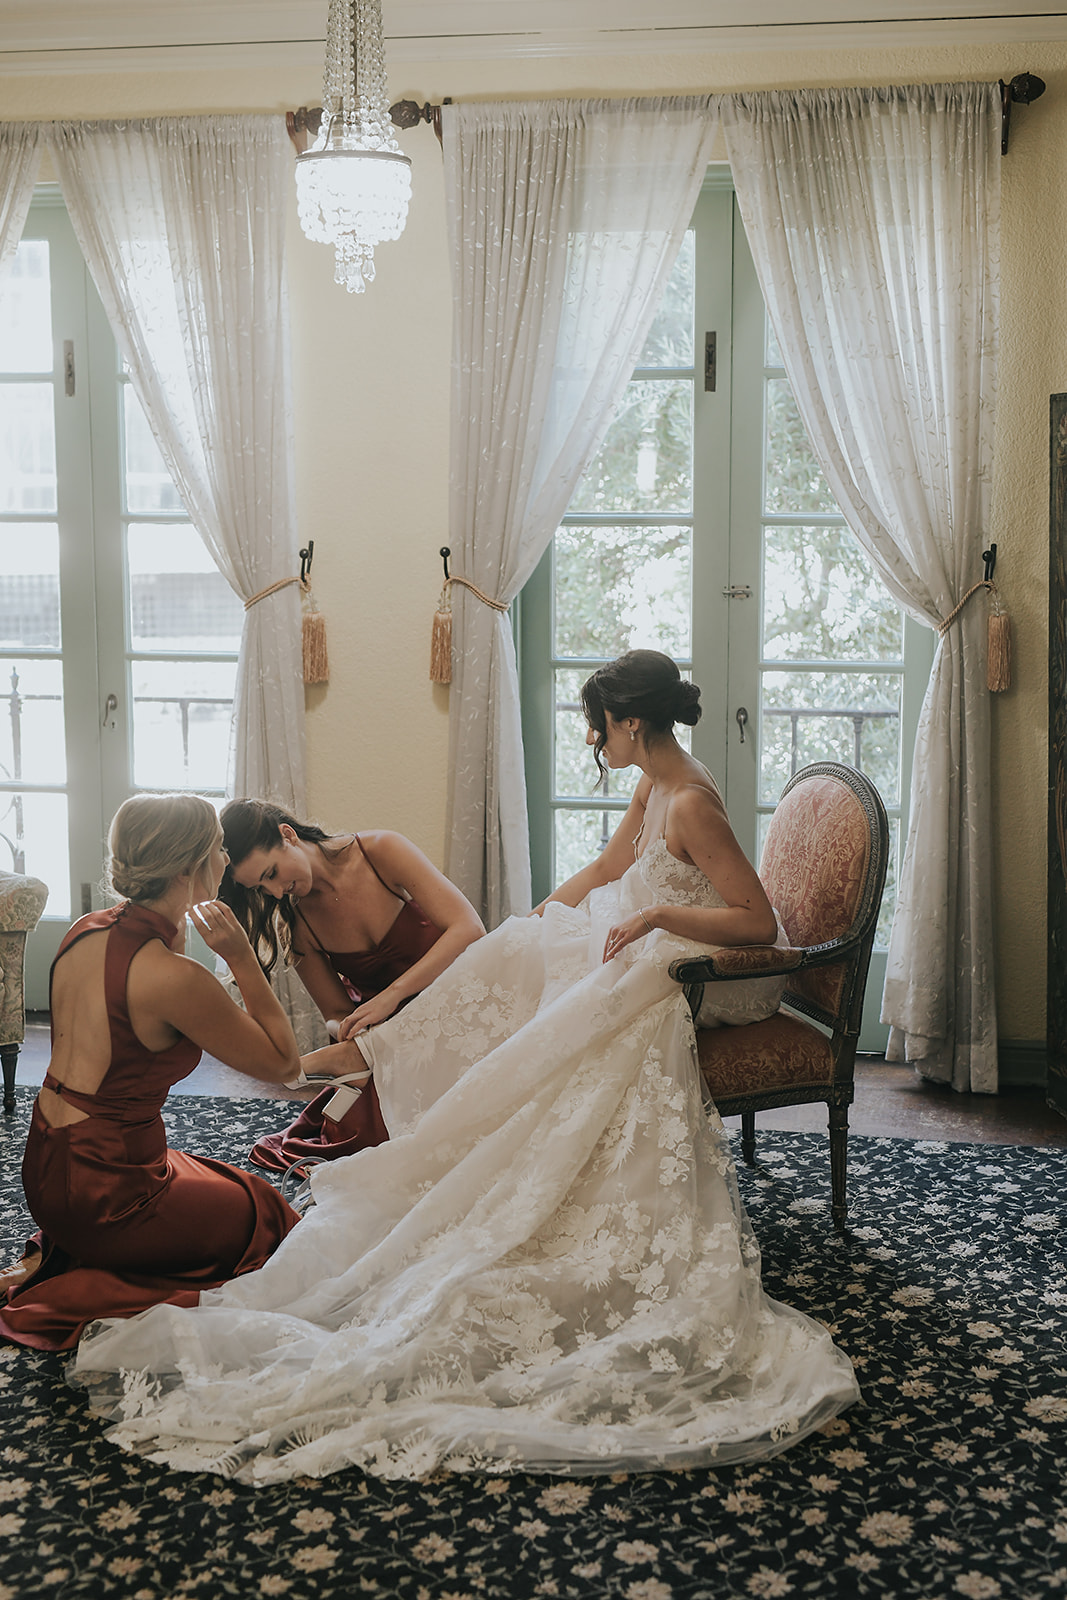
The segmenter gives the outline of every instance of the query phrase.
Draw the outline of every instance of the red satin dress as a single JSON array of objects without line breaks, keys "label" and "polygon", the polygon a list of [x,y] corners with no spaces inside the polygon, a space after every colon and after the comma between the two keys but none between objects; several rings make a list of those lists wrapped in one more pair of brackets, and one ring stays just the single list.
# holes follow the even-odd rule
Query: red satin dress
[{"label": "red satin dress", "polygon": [[189,1075],[200,1059],[201,1049],[183,1036],[163,1051],[149,1051],[133,1033],[126,1004],[127,973],[134,955],[153,938],[171,944],[177,929],[164,917],[129,902],[79,919],[64,938],[56,962],[79,938],[103,932],[106,937],[105,992],[111,1039],[111,1062],[96,1093],[76,1093],[47,1074],[43,1083],[88,1118],[60,1127],[50,1127],[35,1102],[22,1168],[27,1205],[42,1232],[35,1238],[43,1258],[33,1277],[11,1290],[0,1316],[0,1335],[21,1344],[51,1350],[72,1348],[86,1324],[100,1318],[132,1315],[160,1301],[192,1306],[201,1291],[261,1266],[299,1219],[271,1184],[227,1164],[168,1149],[161,1110],[171,1086]]},{"label": "red satin dress", "polygon": [[[258,1140],[250,1153],[250,1160],[267,1170],[283,1171],[304,1159],[335,1159],[387,1141],[388,1136],[373,1080],[369,1080],[358,1099],[338,1122],[322,1115],[335,1091],[329,1086],[312,1099],[286,1129]],[[382,941],[366,950],[346,953],[327,952],[304,917],[300,917],[317,949],[326,957],[358,1005],[380,993],[425,955],[442,934],[412,898],[405,901]],[[355,839],[369,866],[388,890],[357,835]]]}]

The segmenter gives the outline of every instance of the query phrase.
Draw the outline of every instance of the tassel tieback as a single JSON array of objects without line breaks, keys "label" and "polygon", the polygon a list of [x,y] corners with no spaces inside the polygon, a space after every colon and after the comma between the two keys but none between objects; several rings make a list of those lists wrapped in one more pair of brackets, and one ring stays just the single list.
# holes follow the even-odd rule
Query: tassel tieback
[{"label": "tassel tieback", "polygon": [[449,576],[445,580],[433,621],[431,645],[430,681],[445,684],[452,682],[452,614],[450,586],[456,583],[463,585],[485,604],[498,611],[507,612],[509,603],[499,601],[488,595],[470,581],[458,576]]},{"label": "tassel tieback", "polygon": [[938,629],[939,635],[944,636],[972,596],[982,589],[988,590],[991,598],[988,622],[987,674],[987,688],[992,692],[1001,692],[1011,687],[1011,638],[1010,621],[995,583],[989,578],[977,582],[969,589]]},{"label": "tassel tieback", "polygon": [[329,676],[329,666],[324,617],[319,611],[312,595],[310,584],[306,578],[294,576],[278,580],[252,596],[243,603],[247,612],[253,605],[286,587],[296,583],[301,588],[302,614],[302,676],[305,684],[327,683]]}]

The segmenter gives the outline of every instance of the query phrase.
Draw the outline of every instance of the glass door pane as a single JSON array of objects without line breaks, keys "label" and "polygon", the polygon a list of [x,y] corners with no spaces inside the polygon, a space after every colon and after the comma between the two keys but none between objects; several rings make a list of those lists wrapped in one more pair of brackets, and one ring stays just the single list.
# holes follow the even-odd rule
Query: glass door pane
[{"label": "glass door pane", "polygon": [[[731,612],[731,671],[739,674],[736,693],[756,715],[750,719],[754,779],[751,807],[757,821],[757,860],[772,812],[789,777],[816,761],[835,761],[863,771],[878,787],[890,820],[890,861],[868,984],[860,1049],[884,1050],[888,1030],[878,1021],[910,776],[911,745],[914,735],[914,696],[906,693],[905,666],[915,682],[925,682],[930,646],[885,589],[866,554],[846,524],[817,463],[760,303],[745,332],[750,351],[738,378],[735,425],[760,441],[760,461],[745,474],[735,456],[738,516],[733,535],[730,578],[735,583],[743,566],[746,583],[757,551],[753,669],[740,687],[741,659]],[[739,240],[737,278],[755,277],[746,246]]]},{"label": "glass door pane", "polygon": [[192,528],[129,381],[58,193],[36,198],[11,274],[0,283],[0,866],[17,865],[48,883],[49,905],[26,953],[29,1008],[45,1008],[49,962],[71,918],[107,901],[100,888],[107,821],[133,789],[193,789],[221,796],[225,788],[235,674],[244,611]]},{"label": "glass door pane", "polygon": [[70,862],[68,845],[59,558],[50,250],[47,239],[21,242],[8,274],[0,281],[0,870],[29,873],[49,884],[49,912],[66,919],[70,911]]}]

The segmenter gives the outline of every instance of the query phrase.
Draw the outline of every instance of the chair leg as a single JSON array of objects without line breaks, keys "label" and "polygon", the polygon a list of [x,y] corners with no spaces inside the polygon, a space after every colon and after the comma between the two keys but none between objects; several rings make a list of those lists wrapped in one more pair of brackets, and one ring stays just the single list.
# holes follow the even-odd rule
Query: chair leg
[{"label": "chair leg", "polygon": [[6,1114],[14,1113],[15,1106],[15,1084],[16,1068],[19,1051],[19,1043],[0,1044],[0,1064],[2,1064],[3,1086],[3,1109]]},{"label": "chair leg", "polygon": [[829,1107],[829,1130],[832,1198],[831,1209],[833,1222],[838,1231],[844,1232],[846,1227],[846,1189],[848,1110],[847,1104],[831,1105]]},{"label": "chair leg", "polygon": [[752,1167],[755,1163],[755,1114],[751,1112],[741,1112],[742,1136],[742,1152],[744,1163]]}]

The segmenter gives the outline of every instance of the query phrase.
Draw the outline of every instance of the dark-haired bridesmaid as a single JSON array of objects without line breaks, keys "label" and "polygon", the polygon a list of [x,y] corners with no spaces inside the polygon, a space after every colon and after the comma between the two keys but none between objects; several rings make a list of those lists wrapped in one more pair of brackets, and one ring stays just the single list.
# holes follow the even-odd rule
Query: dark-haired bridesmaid
[{"label": "dark-haired bridesmaid", "polygon": [[267,1169],[281,1171],[302,1160],[336,1158],[384,1141],[388,1135],[364,1061],[352,1041],[356,1034],[385,1020],[434,980],[485,929],[470,903],[409,839],[389,830],[334,835],[264,800],[236,799],[224,806],[221,816],[229,864],[220,893],[246,931],[266,972],[281,959],[291,962],[337,1042],[302,1059],[305,1072],[354,1077],[355,1081],[321,1091],[286,1129],[258,1140],[250,1158]]}]

